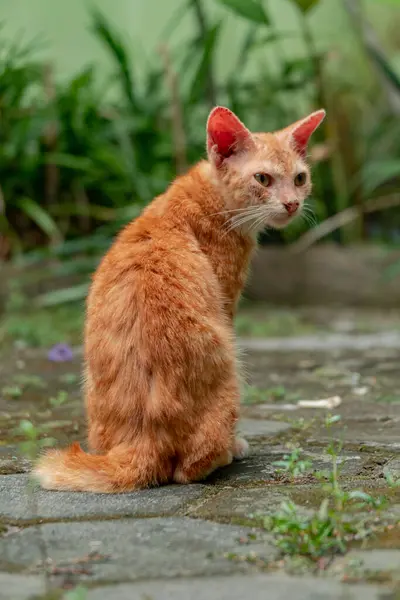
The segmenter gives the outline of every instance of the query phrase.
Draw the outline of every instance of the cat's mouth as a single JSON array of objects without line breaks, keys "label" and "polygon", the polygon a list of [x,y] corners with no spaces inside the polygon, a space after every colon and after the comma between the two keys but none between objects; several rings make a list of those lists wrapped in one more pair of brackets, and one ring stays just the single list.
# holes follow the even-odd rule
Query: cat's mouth
[{"label": "cat's mouth", "polygon": [[294,218],[300,214],[301,210],[297,210],[295,213],[289,214],[287,212],[275,215],[269,219],[268,225],[277,229],[285,228],[290,222],[294,220]]}]

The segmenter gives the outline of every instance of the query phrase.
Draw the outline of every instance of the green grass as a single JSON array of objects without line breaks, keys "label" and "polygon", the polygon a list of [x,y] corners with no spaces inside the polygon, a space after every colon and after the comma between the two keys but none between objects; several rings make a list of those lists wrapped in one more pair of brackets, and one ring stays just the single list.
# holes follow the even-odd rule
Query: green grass
[{"label": "green grass", "polygon": [[41,451],[45,448],[51,447],[55,445],[56,441],[55,439],[47,436],[51,424],[46,424],[38,426],[34,425],[31,421],[25,419],[20,421],[19,425],[14,433],[23,440],[19,443],[18,447],[21,454],[31,459],[32,461],[36,459]]},{"label": "green grass", "polygon": [[238,336],[245,337],[275,337],[302,335],[315,332],[317,329],[314,325],[306,322],[293,312],[289,310],[285,311],[279,311],[270,307],[254,303],[250,308],[247,303],[245,308],[240,309],[235,319],[235,329]]},{"label": "green grass", "polygon": [[374,533],[373,522],[369,513],[367,517],[346,518],[344,510],[367,510],[380,508],[376,500],[369,494],[360,491],[348,492],[348,497],[345,504],[339,509],[336,504],[332,504],[329,496],[324,499],[318,509],[308,514],[304,514],[300,508],[291,502],[284,502],[279,511],[270,517],[264,518],[263,527],[274,534],[276,545],[284,555],[293,556],[302,556],[315,560],[323,556],[346,552],[350,542],[365,539]]},{"label": "green grass", "polygon": [[[353,542],[362,540],[373,535],[379,527],[379,514],[389,503],[385,497],[375,497],[362,490],[347,490],[343,488],[340,475],[339,455],[344,445],[340,439],[329,443],[325,451],[331,457],[331,467],[323,471],[314,471],[313,475],[319,483],[314,484],[321,490],[322,500],[318,509],[305,509],[289,501],[283,502],[279,510],[269,516],[253,515],[262,527],[274,535],[275,542],[284,557],[303,557],[315,562],[322,557],[345,553]],[[287,473],[294,479],[312,468],[312,462],[303,460],[300,448],[296,448],[275,464],[279,473]],[[325,427],[330,431],[340,420],[339,415],[329,416],[325,420]],[[395,488],[398,484],[396,478],[389,473],[386,478],[389,486]]]},{"label": "green grass", "polygon": [[11,383],[2,387],[0,391],[3,397],[9,399],[17,400],[23,396],[26,390],[39,389],[43,389],[47,387],[47,384],[44,378],[37,375],[31,374],[20,373],[13,376]]},{"label": "green grass", "polygon": [[83,306],[79,303],[51,308],[13,312],[8,312],[3,316],[0,327],[0,346],[6,347],[11,343],[16,342],[29,347],[49,347],[60,342],[64,342],[73,345],[81,343],[84,318]]},{"label": "green grass", "polygon": [[288,474],[292,480],[302,476],[312,468],[313,464],[310,460],[306,460],[302,458],[302,449],[297,447],[292,450],[290,454],[284,455],[282,460],[274,462],[272,466],[276,467],[279,473]]},{"label": "green grass", "polygon": [[65,597],[64,595],[64,600],[86,600],[88,591],[87,588],[84,587],[80,585],[76,588],[66,593]]},{"label": "green grass", "polygon": [[49,399],[49,404],[53,407],[58,407],[62,405],[66,402],[68,401],[69,397],[68,393],[64,390],[60,390],[57,394]]},{"label": "green grass", "polygon": [[377,397],[377,401],[380,402],[389,404],[393,404],[400,403],[400,395],[398,394],[385,394]]},{"label": "green grass", "polygon": [[18,385],[7,385],[9,386],[5,386],[1,389],[1,393],[5,398],[16,399],[17,399],[21,397],[23,393],[22,387]]},{"label": "green grass", "polygon": [[68,385],[72,385],[78,382],[79,378],[78,374],[71,372],[64,374],[60,376],[60,382]]},{"label": "green grass", "polygon": [[273,403],[283,401],[292,402],[299,399],[299,394],[289,391],[284,385],[279,385],[267,388],[260,388],[250,385],[246,385],[243,394],[242,403],[248,405],[267,403]]}]

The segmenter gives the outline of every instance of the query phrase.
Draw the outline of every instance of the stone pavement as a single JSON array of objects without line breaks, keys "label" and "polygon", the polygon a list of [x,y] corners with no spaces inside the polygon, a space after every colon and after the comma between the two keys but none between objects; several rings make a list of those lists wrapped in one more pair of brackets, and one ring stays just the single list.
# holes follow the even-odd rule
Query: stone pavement
[{"label": "stone pavement", "polygon": [[[251,392],[245,394],[240,429],[251,443],[251,456],[214,474],[207,482],[189,486],[171,486],[115,496],[32,491],[28,483],[29,462],[18,453],[23,437],[16,429],[21,419],[30,419],[45,435],[54,437],[59,445],[84,438],[84,419],[79,388],[75,375],[80,371],[79,355],[70,363],[50,364],[40,352],[20,351],[2,360],[0,372],[0,600],[57,599],[78,584],[85,586],[87,600],[166,600],[261,599],[277,600],[368,599],[393,600],[400,599],[400,488],[389,489],[383,473],[389,470],[393,476],[400,476],[400,377],[398,344],[390,343],[363,344],[357,337],[353,349],[347,338],[345,345],[326,340],[315,345],[283,340],[281,349],[266,339],[249,346],[245,362],[249,365]],[[339,428],[345,444],[339,458],[343,487],[387,495],[390,504],[378,518],[391,526],[366,544],[353,546],[347,555],[334,557],[324,568],[289,570],[270,534],[251,518],[256,512],[267,516],[275,512],[284,500],[291,500],[306,511],[319,505],[322,491],[319,482],[309,475],[290,481],[279,475],[272,463],[284,456],[289,442],[300,444],[317,471],[328,467],[330,459],[325,450],[332,434],[323,425],[327,410],[297,407],[297,400],[326,398],[339,395],[343,403],[333,411],[342,417]],[[46,567],[51,593],[46,595],[43,571]],[[11,387],[19,386],[20,394],[10,394]]]}]

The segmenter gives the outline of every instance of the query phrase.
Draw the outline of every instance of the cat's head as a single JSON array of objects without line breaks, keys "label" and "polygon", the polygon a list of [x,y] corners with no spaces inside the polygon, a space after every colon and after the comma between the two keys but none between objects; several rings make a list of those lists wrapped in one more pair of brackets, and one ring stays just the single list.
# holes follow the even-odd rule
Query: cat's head
[{"label": "cat's head", "polygon": [[311,135],[324,119],[326,111],[320,110],[315,112],[282,130],[272,133],[251,133],[229,108],[215,107],[210,114],[207,125],[207,145],[209,161],[213,167],[213,171],[223,189],[227,212],[234,227],[242,227],[255,230],[260,230],[267,226],[278,228],[284,227],[295,217],[301,213],[304,202],[311,192],[311,174],[306,161],[307,147]]}]

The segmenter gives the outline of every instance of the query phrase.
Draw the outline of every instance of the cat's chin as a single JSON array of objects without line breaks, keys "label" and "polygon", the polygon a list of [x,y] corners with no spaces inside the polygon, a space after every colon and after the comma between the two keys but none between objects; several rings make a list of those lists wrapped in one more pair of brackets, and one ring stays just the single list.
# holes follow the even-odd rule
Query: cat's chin
[{"label": "cat's chin", "polygon": [[275,229],[282,229],[289,225],[294,219],[296,217],[285,214],[284,215],[276,216],[273,218],[268,220],[267,226],[272,228]]}]

